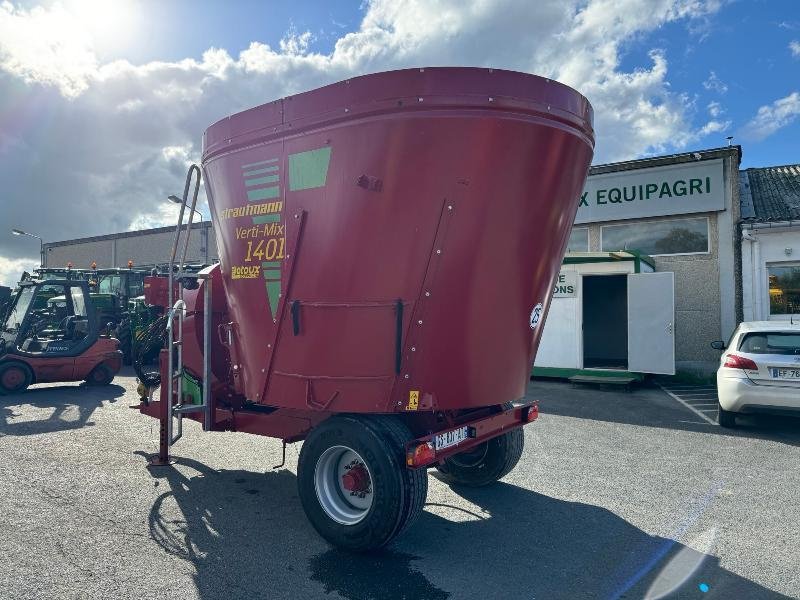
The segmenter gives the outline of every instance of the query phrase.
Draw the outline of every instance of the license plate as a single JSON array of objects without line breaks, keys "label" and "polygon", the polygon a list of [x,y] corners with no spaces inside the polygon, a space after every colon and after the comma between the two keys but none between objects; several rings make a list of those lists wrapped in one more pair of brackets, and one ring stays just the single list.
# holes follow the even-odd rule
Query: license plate
[{"label": "license plate", "polygon": [[786,368],[771,368],[771,374],[772,378],[781,379],[800,379],[800,369]]},{"label": "license plate", "polygon": [[437,434],[435,438],[435,448],[437,451],[454,446],[462,442],[468,438],[468,427],[465,426],[457,429],[445,432],[441,434]]}]

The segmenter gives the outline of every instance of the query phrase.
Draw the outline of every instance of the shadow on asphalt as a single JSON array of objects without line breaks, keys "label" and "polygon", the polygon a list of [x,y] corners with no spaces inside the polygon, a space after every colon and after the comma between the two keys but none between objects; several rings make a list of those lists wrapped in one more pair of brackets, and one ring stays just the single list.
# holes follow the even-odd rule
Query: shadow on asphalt
[{"label": "shadow on asphalt", "polygon": [[[81,385],[65,385],[31,388],[21,393],[4,396],[0,396],[0,436],[17,436],[36,435],[80,428],[95,425],[89,420],[96,409],[100,408],[105,401],[114,402],[126,392],[122,386],[114,384],[103,386]],[[40,409],[51,409],[52,413],[47,418],[28,421],[15,421],[18,414],[14,408],[27,405]]]},{"label": "shadow on asphalt", "polygon": [[[391,548],[368,555],[355,555],[331,548],[318,552],[321,542],[304,517],[296,492],[296,477],[288,471],[258,473],[239,470],[216,471],[194,460],[176,459],[181,471],[194,471],[188,477],[172,467],[151,469],[155,485],[165,487],[148,514],[150,535],[165,551],[193,563],[198,594],[205,600],[239,597],[293,597],[307,587],[309,578],[322,586],[326,595],[332,592],[350,600],[383,599],[510,598],[785,598],[772,591],[722,568],[716,556],[703,554],[667,538],[650,535],[602,507],[556,499],[504,483],[481,489],[458,489],[454,491],[486,512],[491,516],[457,524],[426,511],[408,533]],[[447,592],[427,578],[425,566],[433,564],[431,578],[447,582]],[[688,520],[683,514],[676,517],[676,530]],[[176,521],[167,515],[182,514]]]},{"label": "shadow on asphalt", "polygon": [[641,386],[630,391],[615,389],[608,386],[590,386],[576,385],[565,381],[537,379],[529,383],[528,398],[540,400],[540,413],[626,424],[683,430],[718,435],[755,438],[779,442],[800,447],[800,418],[766,415],[744,415],[737,418],[737,428],[725,429],[705,421],[670,397],[662,390],[653,384]]}]

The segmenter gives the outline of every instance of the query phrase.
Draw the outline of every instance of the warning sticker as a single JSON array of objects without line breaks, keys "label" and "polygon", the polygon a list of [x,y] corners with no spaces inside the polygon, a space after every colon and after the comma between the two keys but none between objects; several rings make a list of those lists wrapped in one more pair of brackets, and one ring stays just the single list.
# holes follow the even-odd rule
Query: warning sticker
[{"label": "warning sticker", "polygon": [[419,396],[420,392],[413,390],[409,392],[409,399],[407,407],[407,410],[414,411],[418,410],[419,406]]}]

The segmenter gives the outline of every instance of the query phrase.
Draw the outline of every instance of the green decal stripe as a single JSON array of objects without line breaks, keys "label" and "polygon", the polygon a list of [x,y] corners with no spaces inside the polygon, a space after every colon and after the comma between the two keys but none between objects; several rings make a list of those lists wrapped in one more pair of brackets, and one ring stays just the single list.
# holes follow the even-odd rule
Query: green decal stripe
[{"label": "green decal stripe", "polygon": [[245,182],[246,187],[251,187],[259,185],[278,182],[278,175],[271,175],[263,177],[254,179],[246,179]]},{"label": "green decal stripe", "polygon": [[270,306],[271,312],[274,319],[275,317],[276,311],[281,290],[281,284],[279,280],[277,281],[266,281],[266,285]]},{"label": "green decal stripe", "polygon": [[316,188],[325,186],[331,154],[331,147],[327,146],[321,148],[289,155],[289,190],[294,191]]},{"label": "green decal stripe", "polygon": [[271,214],[255,216],[252,218],[253,224],[257,225],[262,224],[274,222],[279,222],[281,217],[282,216],[278,213]]},{"label": "green decal stripe", "polygon": [[279,261],[272,261],[270,262],[262,262],[262,268],[265,269],[276,268],[280,268],[281,266],[281,262]]},{"label": "green decal stripe", "polygon": [[241,165],[241,169],[246,169],[254,167],[275,163],[279,160],[276,158],[265,160]]},{"label": "green decal stripe", "polygon": [[252,201],[278,198],[280,195],[280,190],[279,186],[275,186],[271,187],[249,190],[247,192],[248,200]]},{"label": "green decal stripe", "polygon": [[274,165],[263,168],[245,172],[243,174],[244,177],[249,177],[262,174],[269,173],[273,173],[279,170],[277,165]]}]

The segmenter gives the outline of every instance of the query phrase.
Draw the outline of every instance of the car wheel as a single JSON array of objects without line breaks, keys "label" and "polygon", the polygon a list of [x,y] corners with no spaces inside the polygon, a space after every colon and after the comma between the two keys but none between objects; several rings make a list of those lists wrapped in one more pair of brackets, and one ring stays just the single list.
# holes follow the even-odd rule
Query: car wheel
[{"label": "car wheel", "polygon": [[413,437],[403,423],[390,417],[367,417],[344,416],[331,418],[313,430],[302,446],[298,466],[298,484],[299,496],[307,517],[318,533],[332,545],[352,551],[363,552],[383,547],[408,527],[422,511],[427,491],[427,473],[425,469],[408,469],[404,462],[404,447]]},{"label": "car wheel", "polygon": [[22,392],[32,383],[33,376],[29,367],[23,363],[17,362],[10,362],[0,365],[0,394],[3,395]]},{"label": "car wheel", "polygon": [[736,413],[723,409],[721,405],[718,402],[718,423],[721,427],[728,428],[734,428],[736,425],[735,417]]},{"label": "car wheel", "polygon": [[100,364],[93,369],[87,376],[85,380],[87,384],[97,386],[108,385],[113,381],[114,375],[110,368],[104,364]]},{"label": "car wheel", "polygon": [[449,484],[458,484],[473,487],[480,487],[496,482],[511,471],[516,466],[520,459],[524,448],[524,433],[521,427],[484,442],[475,447],[446,459],[436,468],[439,472],[439,478]]}]

